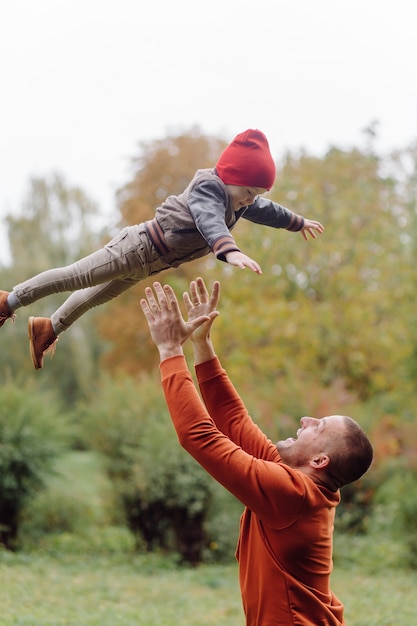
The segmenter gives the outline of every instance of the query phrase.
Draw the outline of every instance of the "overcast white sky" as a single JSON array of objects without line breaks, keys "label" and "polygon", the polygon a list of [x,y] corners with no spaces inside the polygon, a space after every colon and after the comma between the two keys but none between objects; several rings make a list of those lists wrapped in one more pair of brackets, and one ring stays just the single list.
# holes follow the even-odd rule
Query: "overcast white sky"
[{"label": "overcast white sky", "polygon": [[63,172],[69,184],[78,184],[109,216],[114,206],[114,190],[128,180],[130,159],[137,154],[139,140],[163,138],[169,130],[185,130],[196,124],[203,130],[231,140],[238,132],[253,126],[267,133],[273,155],[278,158],[286,149],[303,148],[320,155],[330,146],[364,145],[363,129],[376,119],[379,123],[377,148],[382,152],[405,146],[417,138],[417,2],[411,0],[213,0],[206,2],[189,0],[1,0],[0,21],[0,216],[20,210],[31,176],[45,176],[54,171]]}]

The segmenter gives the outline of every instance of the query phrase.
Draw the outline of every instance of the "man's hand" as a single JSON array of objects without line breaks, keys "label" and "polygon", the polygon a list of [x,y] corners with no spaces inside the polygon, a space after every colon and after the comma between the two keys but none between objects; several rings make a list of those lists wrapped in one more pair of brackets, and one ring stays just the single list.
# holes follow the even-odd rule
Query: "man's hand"
[{"label": "man's hand", "polygon": [[195,281],[191,281],[190,286],[190,291],[183,294],[183,298],[188,316],[188,321],[190,322],[200,317],[205,315],[209,316],[209,320],[198,327],[191,336],[192,343],[206,343],[210,341],[210,331],[214,320],[218,315],[217,307],[220,295],[220,283],[217,281],[214,282],[212,291],[210,295],[202,278],[198,277]]},{"label": "man's hand", "polygon": [[304,225],[301,231],[303,238],[307,240],[309,234],[312,238],[316,238],[318,233],[319,234],[323,233],[325,229],[321,223],[317,221],[304,218]]},{"label": "man's hand", "polygon": [[200,325],[209,321],[210,316],[202,314],[187,322],[183,319],[175,293],[169,285],[162,286],[159,282],[154,282],[153,286],[156,296],[151,288],[146,288],[145,293],[146,299],[141,299],[140,304],[149,326],[151,336],[159,351],[160,355],[161,361],[171,357],[183,354],[182,345]]}]

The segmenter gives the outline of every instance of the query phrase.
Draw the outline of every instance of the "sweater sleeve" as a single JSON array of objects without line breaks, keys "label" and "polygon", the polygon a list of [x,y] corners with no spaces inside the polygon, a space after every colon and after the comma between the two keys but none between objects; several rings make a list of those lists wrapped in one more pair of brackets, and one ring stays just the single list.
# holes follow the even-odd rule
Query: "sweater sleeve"
[{"label": "sweater sleeve", "polygon": [[196,374],[204,404],[219,430],[225,434],[234,442],[250,454],[258,458],[278,462],[280,458],[277,448],[265,435],[251,419],[243,402],[217,357],[196,366]]},{"label": "sweater sleeve", "polygon": [[232,251],[240,251],[226,223],[226,206],[227,200],[221,187],[213,181],[205,181],[194,188],[190,194],[188,200],[188,206],[194,221],[197,229],[206,241],[213,252],[219,260],[225,260],[225,254]]},{"label": "sweater sleeve", "polygon": [[288,209],[266,198],[258,197],[253,204],[249,206],[242,213],[241,217],[250,221],[256,223],[276,228],[282,228],[294,232],[300,231],[304,225],[304,218]]},{"label": "sweater sleeve", "polygon": [[[245,451],[218,428],[203,403],[197,391],[183,356],[178,356],[163,361],[160,366],[163,387],[168,408],[180,443],[210,475],[227,489],[246,506],[257,514],[261,519],[275,527],[286,526],[296,518],[306,498],[306,477],[280,463],[278,456],[276,461],[259,459]],[[241,412],[241,407],[231,408],[230,413]],[[249,438],[249,429],[244,437]],[[229,399],[233,404],[236,399]],[[256,432],[255,439],[260,436]]]}]

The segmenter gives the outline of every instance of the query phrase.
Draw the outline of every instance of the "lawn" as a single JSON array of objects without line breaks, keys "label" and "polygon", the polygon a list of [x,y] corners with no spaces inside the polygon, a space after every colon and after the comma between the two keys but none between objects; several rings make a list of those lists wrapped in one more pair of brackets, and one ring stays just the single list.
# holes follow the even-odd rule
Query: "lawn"
[{"label": "lawn", "polygon": [[236,568],[234,564],[229,566],[206,566],[196,569],[178,569],[168,562],[166,569],[160,558],[136,557],[71,556],[53,557],[39,554],[23,555],[3,555],[0,561],[0,595],[1,599],[0,622],[1,626],[57,626],[61,625],[82,626],[165,626],[234,625],[242,623],[242,612],[236,578]]},{"label": "lawn", "polygon": [[[59,475],[53,479],[45,499],[32,506],[34,516],[45,520],[50,501],[62,524],[62,518],[69,515],[73,518],[66,531],[48,533],[27,544],[21,552],[11,553],[0,549],[0,626],[244,626],[236,563],[225,565],[205,564],[195,569],[177,566],[173,558],[155,554],[136,554],[131,534],[124,528],[108,526],[105,503],[109,497],[108,488],[94,454],[72,453],[61,462]],[[336,555],[332,584],[333,591],[344,603],[347,626],[409,626],[416,623],[417,605],[415,590],[417,586],[417,570],[411,572],[392,566],[401,562],[397,546],[385,537],[345,536],[337,535],[336,540]]]},{"label": "lawn", "polygon": [[[205,565],[196,569],[175,567],[171,561],[152,555],[94,555],[86,553],[82,555],[33,553],[25,554],[10,554],[2,552],[0,556],[0,626],[200,626],[204,625],[229,626],[244,625],[237,579],[237,565]],[[417,610],[415,591],[417,584],[417,574],[399,570],[369,574],[351,565],[348,569],[338,568],[333,574],[333,590],[344,601],[347,626],[409,626],[415,622]]]},{"label": "lawn", "polygon": [[368,573],[358,568],[342,569],[335,569],[332,579],[332,586],[334,591],[343,602],[345,606],[345,617],[347,626],[411,626],[417,623],[417,604],[415,591],[417,586],[417,571],[411,572],[403,570],[386,570],[382,564],[379,572]]}]

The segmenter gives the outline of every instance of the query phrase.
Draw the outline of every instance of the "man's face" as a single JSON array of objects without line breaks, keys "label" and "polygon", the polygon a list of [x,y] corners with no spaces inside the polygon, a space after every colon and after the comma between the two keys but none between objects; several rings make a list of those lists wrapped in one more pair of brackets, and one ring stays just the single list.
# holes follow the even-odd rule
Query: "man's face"
[{"label": "man's face", "polygon": [[319,419],[306,416],[300,419],[301,427],[297,430],[296,437],[278,441],[276,445],[281,457],[282,461],[289,466],[295,468],[300,468],[304,466],[310,465],[310,461],[320,454],[329,455],[330,451],[330,445],[334,449],[336,440],[339,439],[345,428],[344,417],[340,415],[334,415]]},{"label": "man's face", "polygon": [[234,211],[237,211],[246,206],[253,204],[257,196],[262,194],[268,191],[264,188],[250,187],[246,186],[226,185],[228,191],[232,198],[233,208]]}]

